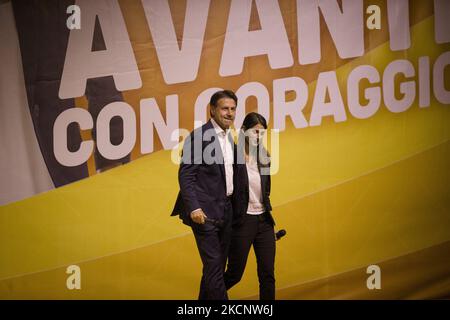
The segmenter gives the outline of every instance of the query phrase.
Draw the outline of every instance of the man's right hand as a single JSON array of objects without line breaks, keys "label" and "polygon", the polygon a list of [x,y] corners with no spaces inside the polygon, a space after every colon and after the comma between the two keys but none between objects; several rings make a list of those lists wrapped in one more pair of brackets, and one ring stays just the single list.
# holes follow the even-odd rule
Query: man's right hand
[{"label": "man's right hand", "polygon": [[202,209],[197,209],[199,210],[195,210],[190,214],[191,218],[195,223],[200,224],[204,224],[206,220],[207,216],[205,214]]}]

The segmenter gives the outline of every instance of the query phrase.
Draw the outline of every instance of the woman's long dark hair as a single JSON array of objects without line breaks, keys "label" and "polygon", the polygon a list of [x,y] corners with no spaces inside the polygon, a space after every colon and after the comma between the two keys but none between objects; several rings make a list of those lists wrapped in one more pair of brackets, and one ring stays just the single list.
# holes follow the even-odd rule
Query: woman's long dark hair
[{"label": "woman's long dark hair", "polygon": [[[245,136],[244,132],[252,128],[258,124],[262,125],[267,130],[267,123],[265,118],[260,114],[255,112],[251,112],[246,115],[243,121],[243,123],[241,127],[241,131],[238,144],[240,148],[244,148],[240,150],[245,150],[245,145],[248,141]],[[257,162],[260,167],[266,167],[270,166],[270,155],[264,146],[261,141],[259,141],[256,152]]]}]

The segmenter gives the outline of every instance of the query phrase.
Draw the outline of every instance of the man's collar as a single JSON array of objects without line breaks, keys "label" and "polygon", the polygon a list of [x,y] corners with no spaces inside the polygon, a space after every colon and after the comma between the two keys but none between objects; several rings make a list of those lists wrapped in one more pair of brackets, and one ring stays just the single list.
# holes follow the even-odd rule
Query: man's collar
[{"label": "man's collar", "polygon": [[223,134],[222,135],[226,132],[226,131],[221,128],[213,118],[211,118],[211,122],[214,128],[217,135]]}]

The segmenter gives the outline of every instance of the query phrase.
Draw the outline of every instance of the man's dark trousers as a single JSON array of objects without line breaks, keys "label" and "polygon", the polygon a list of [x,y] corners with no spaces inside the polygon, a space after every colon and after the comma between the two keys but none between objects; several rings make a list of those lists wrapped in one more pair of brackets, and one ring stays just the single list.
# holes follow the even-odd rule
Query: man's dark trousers
[{"label": "man's dark trousers", "polygon": [[197,245],[203,264],[203,274],[200,286],[199,300],[226,300],[228,297],[223,275],[225,270],[227,256],[231,238],[231,221],[233,213],[230,197],[226,197],[224,212],[224,218],[219,226],[208,221],[204,225],[193,223],[191,224]]}]

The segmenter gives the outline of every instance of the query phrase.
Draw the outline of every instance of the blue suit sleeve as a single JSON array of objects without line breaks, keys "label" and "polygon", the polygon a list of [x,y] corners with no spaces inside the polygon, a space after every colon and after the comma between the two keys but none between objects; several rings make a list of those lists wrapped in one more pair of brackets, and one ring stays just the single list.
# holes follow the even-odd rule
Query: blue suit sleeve
[{"label": "blue suit sleeve", "polygon": [[[195,210],[201,208],[198,202],[195,189],[195,186],[197,182],[197,174],[202,162],[202,154],[201,141],[197,142],[201,144],[199,149],[194,147],[194,136],[192,132],[186,139],[183,148],[181,161],[178,174],[178,178],[182,197],[184,202],[186,214],[188,215]],[[193,152],[196,148],[197,152]]]}]

